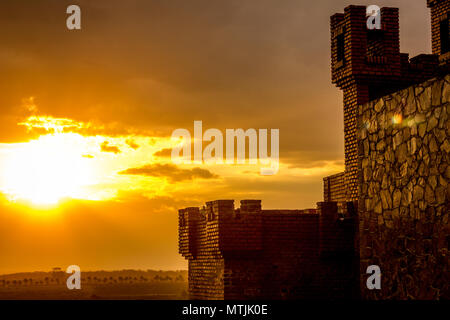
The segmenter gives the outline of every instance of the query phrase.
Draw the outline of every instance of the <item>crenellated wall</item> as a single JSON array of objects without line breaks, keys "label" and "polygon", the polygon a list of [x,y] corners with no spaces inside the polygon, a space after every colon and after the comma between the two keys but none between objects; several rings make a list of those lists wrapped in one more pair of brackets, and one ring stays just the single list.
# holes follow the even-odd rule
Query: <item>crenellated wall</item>
[{"label": "crenellated wall", "polygon": [[[433,79],[422,84],[414,86],[360,106],[358,115],[359,175],[359,203],[361,275],[361,289],[363,297],[369,299],[425,299],[450,298],[449,291],[450,278],[449,269],[450,226],[449,219],[450,167],[450,139],[450,74],[443,78]],[[380,265],[382,273],[382,290],[367,290],[365,273],[367,265]]]},{"label": "crenellated wall", "polygon": [[[441,28],[447,26],[446,33],[447,31],[446,37],[448,41],[450,29],[449,26],[450,1],[446,0],[427,0],[427,4],[430,9],[431,13],[431,20],[432,42],[432,53],[440,56],[441,64],[449,62],[450,58],[450,51],[446,52],[443,52],[445,40],[441,37],[446,36],[443,33],[444,29]],[[447,41],[447,44],[450,44],[450,42]]]},{"label": "crenellated wall", "polygon": [[179,251],[189,262],[189,291],[191,299],[247,299],[354,298],[358,297],[358,280],[359,267],[354,236],[356,232],[356,213],[348,212],[346,204],[334,202],[320,202],[317,209],[297,210],[262,210],[260,200],[242,200],[240,208],[234,209],[234,200],[219,200],[208,202],[204,208],[187,208],[179,211]]}]

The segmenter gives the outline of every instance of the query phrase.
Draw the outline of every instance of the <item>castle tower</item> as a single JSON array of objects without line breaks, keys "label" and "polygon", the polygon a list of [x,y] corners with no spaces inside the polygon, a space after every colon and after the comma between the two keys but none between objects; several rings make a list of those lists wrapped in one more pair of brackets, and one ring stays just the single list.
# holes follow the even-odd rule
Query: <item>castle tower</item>
[{"label": "castle tower", "polygon": [[[357,128],[356,123],[357,106],[367,102],[386,87],[385,82],[390,79],[400,78],[401,72],[401,61],[399,43],[399,14],[397,8],[383,8],[381,12],[382,30],[367,30],[366,6],[350,6],[345,9],[345,14],[336,14],[331,17],[331,38],[332,82],[343,90],[344,108],[345,165],[345,174],[344,181],[346,188],[346,201],[357,200],[357,160],[358,154],[357,150],[356,135]],[[390,90],[395,91],[395,87]]]},{"label": "castle tower", "polygon": [[432,42],[432,50],[433,54],[439,55],[441,64],[449,63],[450,57],[450,30],[449,26],[450,10],[450,2],[446,0],[427,0],[427,5],[431,11],[431,20]]},{"label": "castle tower", "polygon": [[[345,201],[353,201],[358,200],[358,153],[356,137],[358,129],[356,119],[358,106],[367,102],[423,81],[434,76],[438,62],[435,55],[420,55],[410,60],[408,54],[400,53],[399,28],[399,10],[395,8],[381,8],[381,28],[372,30],[367,29],[366,6],[348,6],[343,13],[337,13],[331,17],[331,58],[332,82],[343,91],[344,109],[345,166],[343,186]],[[337,201],[331,197],[325,195],[326,201]]]}]

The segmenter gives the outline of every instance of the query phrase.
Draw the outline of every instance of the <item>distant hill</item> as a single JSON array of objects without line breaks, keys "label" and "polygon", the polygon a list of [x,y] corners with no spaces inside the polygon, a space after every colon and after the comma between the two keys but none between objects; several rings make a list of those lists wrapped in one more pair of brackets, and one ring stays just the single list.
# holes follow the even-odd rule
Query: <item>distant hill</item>
[{"label": "distant hill", "polygon": [[59,268],[49,272],[39,271],[0,275],[0,299],[187,299],[187,270],[176,271],[150,270],[145,271],[132,269],[112,271],[81,271],[81,290],[67,290],[66,281],[69,275]]}]

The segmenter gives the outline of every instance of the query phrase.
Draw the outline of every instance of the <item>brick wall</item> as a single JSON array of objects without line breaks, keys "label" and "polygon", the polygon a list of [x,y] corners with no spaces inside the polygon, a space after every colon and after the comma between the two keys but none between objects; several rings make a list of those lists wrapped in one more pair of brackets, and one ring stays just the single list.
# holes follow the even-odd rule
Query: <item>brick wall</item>
[{"label": "brick wall", "polygon": [[[318,209],[296,210],[261,210],[261,200],[242,200],[240,208],[234,210],[233,200],[207,202],[205,207],[200,209],[188,208],[179,211],[180,223],[180,251],[189,262],[189,290],[191,299],[288,299],[311,298],[356,298],[358,294],[358,280],[359,267],[354,245],[355,221],[340,219],[338,202],[319,203]],[[194,223],[193,227],[189,227],[189,222]],[[185,248],[196,248],[189,251]],[[329,241],[323,241],[326,236]]]},{"label": "brick wall", "polygon": [[345,173],[344,172],[326,177],[323,179],[324,193],[324,198],[323,198],[325,202],[332,201],[344,201],[346,200],[345,177]]},{"label": "brick wall", "polygon": [[360,176],[359,201],[361,274],[365,274],[368,265],[380,265],[382,273],[382,290],[368,290],[365,283],[367,276],[361,277],[361,289],[363,297],[367,299],[427,299],[450,298],[449,286],[450,282],[449,257],[450,233],[449,215],[450,173],[450,136],[450,74],[444,78],[434,79],[363,105],[359,107],[358,125],[361,129],[358,134]]},{"label": "brick wall", "polygon": [[[448,18],[450,18],[450,1],[446,0],[428,0],[427,3],[430,8],[431,12],[431,21],[432,43],[432,50],[433,54],[440,55],[442,54],[441,49],[441,41],[442,43],[441,34],[441,28],[440,28],[442,20],[446,20],[448,25],[449,21]],[[450,53],[445,56],[442,56],[441,59],[443,61],[448,61],[450,57]],[[447,39],[449,36],[447,33]]]}]

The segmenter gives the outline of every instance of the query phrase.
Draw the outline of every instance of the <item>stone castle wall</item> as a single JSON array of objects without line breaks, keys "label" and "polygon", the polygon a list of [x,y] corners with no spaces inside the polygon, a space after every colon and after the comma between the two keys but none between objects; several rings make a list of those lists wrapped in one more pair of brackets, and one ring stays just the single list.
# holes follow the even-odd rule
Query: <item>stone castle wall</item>
[{"label": "stone castle wall", "polygon": [[[363,298],[370,299],[423,299],[450,298],[449,251],[450,242],[449,209],[450,147],[449,137],[450,133],[450,74],[443,78],[437,78],[384,97],[360,106],[358,115],[359,175],[359,211],[361,274],[361,286]],[[373,264],[380,266],[382,273],[382,290],[366,290],[366,267]]]}]

